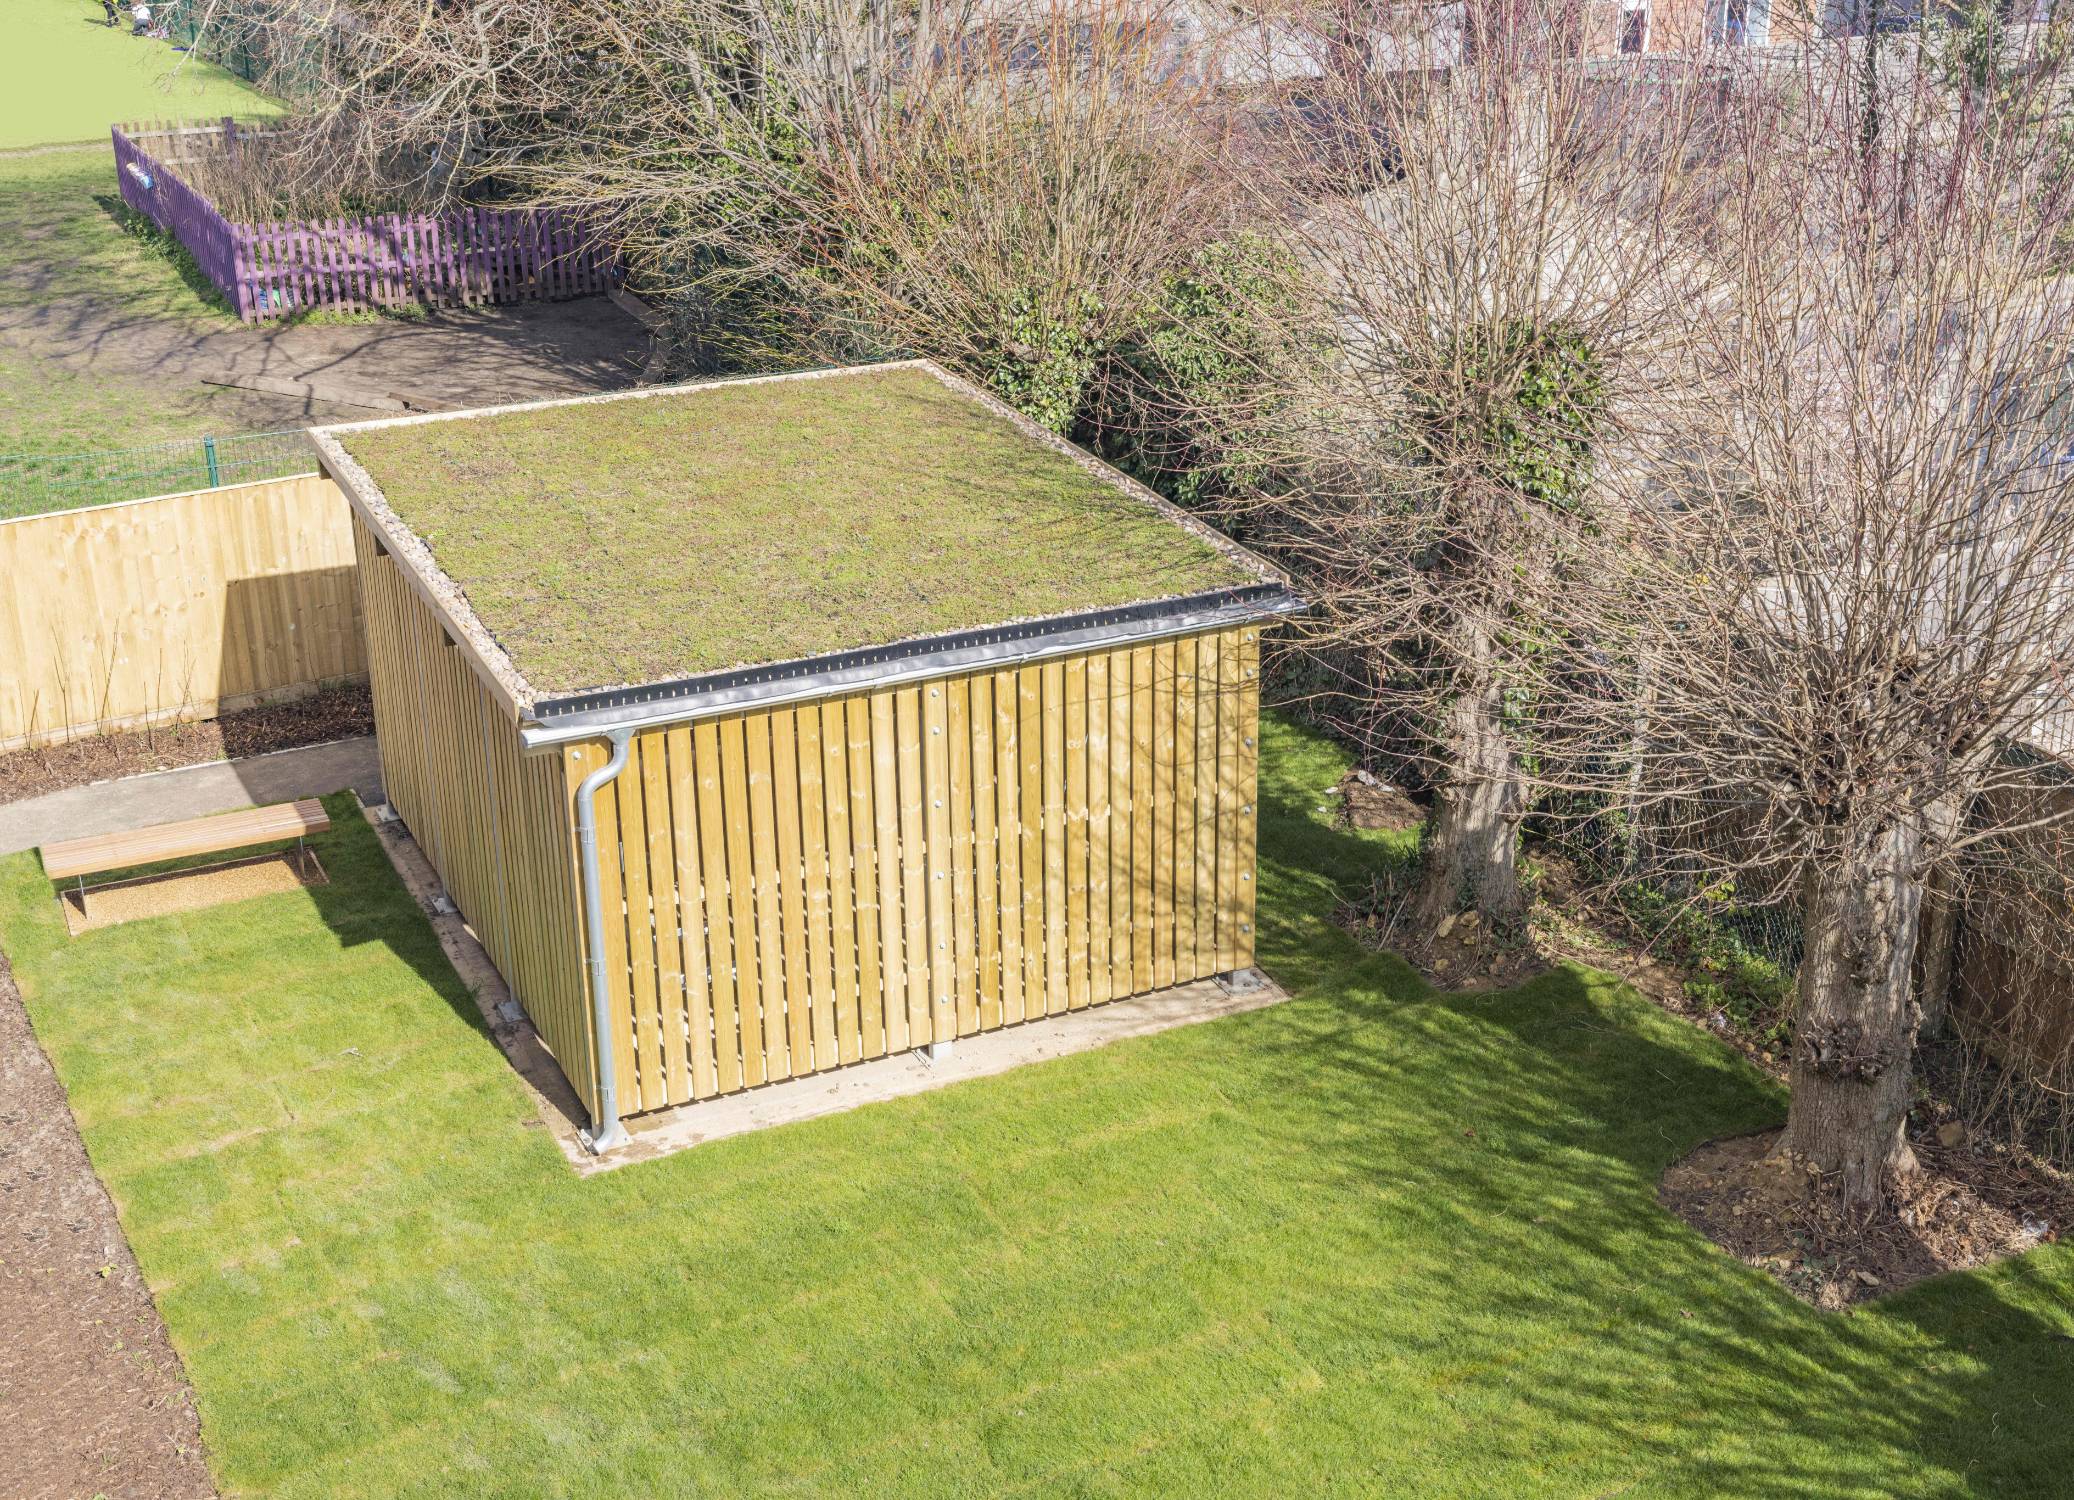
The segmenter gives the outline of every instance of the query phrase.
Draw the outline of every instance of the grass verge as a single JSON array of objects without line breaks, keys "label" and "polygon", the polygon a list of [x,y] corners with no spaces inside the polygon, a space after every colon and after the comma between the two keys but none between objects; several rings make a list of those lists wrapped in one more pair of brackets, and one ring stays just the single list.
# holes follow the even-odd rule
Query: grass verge
[{"label": "grass verge", "polygon": [[1242,1494],[1856,1496],[2060,1493],[2074,1460],[2063,1395],[2074,1383],[2074,1248],[2052,1247],[1982,1273],[1945,1277],[1846,1317],[1817,1314],[1682,1227],[1653,1198],[1661,1169],[1702,1139],[1777,1122],[1779,1093],[1727,1050],[1601,975],[1569,966],[1501,994],[1442,995],[1332,927],[1331,910],[1400,846],[1330,826],[1315,804],[1346,768],[1332,747],[1276,721],[1263,735],[1261,958],[1296,998],[1280,1006],[579,1180],[568,1174],[370,832],[341,805],[321,848],[331,886],[67,938],[33,857],[0,859],[0,938],[195,1386],[215,1472],[230,1495]]},{"label": "grass verge", "polygon": [[224,68],[175,50],[169,43],[131,36],[127,5],[121,5],[122,23],[110,28],[98,0],[11,0],[7,8],[8,88],[0,93],[0,149],[103,139],[112,124],[147,120],[168,122],[263,117],[279,113],[279,105]]}]

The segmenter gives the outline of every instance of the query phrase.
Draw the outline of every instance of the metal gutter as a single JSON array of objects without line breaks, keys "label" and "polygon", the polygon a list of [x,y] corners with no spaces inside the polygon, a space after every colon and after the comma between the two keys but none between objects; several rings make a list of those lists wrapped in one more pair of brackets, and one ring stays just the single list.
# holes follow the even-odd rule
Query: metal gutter
[{"label": "metal gutter", "polygon": [[622,729],[609,732],[613,750],[607,764],[591,772],[578,787],[575,799],[589,977],[592,996],[597,1103],[590,1129],[583,1138],[590,1151],[599,1155],[630,1140],[620,1120],[616,1102],[616,1060],[612,1039],[612,1009],[604,937],[604,922],[600,884],[595,802],[596,791],[619,775],[628,760],[632,730]]},{"label": "metal gutter", "polygon": [[855,691],[901,685],[967,670],[1027,664],[1104,647],[1144,643],[1295,613],[1308,603],[1280,584],[1264,584],[976,631],[969,631],[636,687],[570,695],[536,702],[519,727],[522,747],[530,750],[667,724],[684,723],[744,709],[773,707]]}]

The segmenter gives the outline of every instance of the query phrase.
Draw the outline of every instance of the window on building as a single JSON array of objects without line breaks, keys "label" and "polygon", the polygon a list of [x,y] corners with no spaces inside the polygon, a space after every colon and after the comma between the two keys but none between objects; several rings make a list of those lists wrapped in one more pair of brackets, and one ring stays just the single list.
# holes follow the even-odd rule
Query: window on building
[{"label": "window on building", "polygon": [[1648,10],[1646,4],[1625,6],[1622,11],[1619,41],[1619,51],[1624,54],[1638,54],[1646,51],[1648,38]]}]

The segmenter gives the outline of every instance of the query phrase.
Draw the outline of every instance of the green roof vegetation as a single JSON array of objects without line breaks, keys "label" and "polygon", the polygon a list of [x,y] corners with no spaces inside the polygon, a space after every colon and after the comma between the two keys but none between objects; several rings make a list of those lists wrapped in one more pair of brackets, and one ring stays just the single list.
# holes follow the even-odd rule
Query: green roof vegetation
[{"label": "green roof vegetation", "polygon": [[537,693],[642,683],[1261,581],[1255,571],[921,368],[906,366],[823,378],[716,385],[675,394],[344,431],[336,436],[419,538]]}]

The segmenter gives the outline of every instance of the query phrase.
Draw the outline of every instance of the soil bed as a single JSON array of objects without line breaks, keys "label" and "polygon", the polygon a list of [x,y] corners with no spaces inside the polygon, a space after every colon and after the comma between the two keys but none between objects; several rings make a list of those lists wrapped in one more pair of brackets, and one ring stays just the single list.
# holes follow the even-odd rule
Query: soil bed
[{"label": "soil bed", "polygon": [[0,754],[0,804],[77,786],[150,772],[250,756],[374,732],[369,689],[357,684],[334,688],[291,702],[247,710],[218,719],[166,725]]},{"label": "soil bed", "polygon": [[0,1329],[0,1431],[11,1435],[4,1491],[19,1497],[150,1497],[154,1500],[212,1496],[192,1393],[120,1227],[111,1201],[92,1170],[62,1089],[31,1030],[4,957],[0,957],[0,1205]]},{"label": "soil bed", "polygon": [[2055,1240],[2074,1218],[2074,1187],[2056,1173],[1976,1150],[1962,1141],[1946,1147],[1936,1136],[1911,1136],[1921,1168],[1887,1213],[1867,1224],[1845,1221],[1824,1197],[1811,1195],[1806,1171],[1772,1155],[1781,1132],[1709,1142],[1668,1169],[1658,1189],[1661,1203],[1738,1259],[1768,1272],[1802,1299],[1822,1308],[1843,1308],[1948,1271],[1976,1268]]}]

